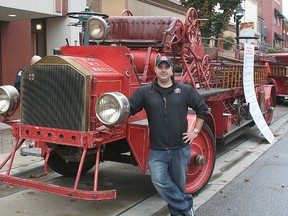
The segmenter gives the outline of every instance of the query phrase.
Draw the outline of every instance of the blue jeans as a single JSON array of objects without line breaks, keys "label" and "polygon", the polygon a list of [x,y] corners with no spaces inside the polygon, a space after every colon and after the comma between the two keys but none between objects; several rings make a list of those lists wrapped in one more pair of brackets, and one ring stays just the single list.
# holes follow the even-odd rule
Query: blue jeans
[{"label": "blue jeans", "polygon": [[185,194],[186,187],[187,175],[190,158],[190,146],[182,148],[173,150],[160,150],[150,149],[150,152],[148,160],[148,164],[151,176],[152,182],[157,191],[162,198],[168,203],[168,207],[171,215],[191,215],[191,210],[193,206],[193,199],[191,194]]}]

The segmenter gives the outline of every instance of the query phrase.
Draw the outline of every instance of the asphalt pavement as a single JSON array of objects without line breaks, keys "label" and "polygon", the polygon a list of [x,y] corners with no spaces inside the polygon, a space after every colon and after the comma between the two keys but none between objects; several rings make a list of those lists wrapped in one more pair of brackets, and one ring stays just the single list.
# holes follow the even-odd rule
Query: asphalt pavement
[{"label": "asphalt pavement", "polygon": [[288,136],[287,132],[283,137],[256,160],[246,169],[205,203],[196,210],[196,216],[269,216],[284,216],[288,215]]}]

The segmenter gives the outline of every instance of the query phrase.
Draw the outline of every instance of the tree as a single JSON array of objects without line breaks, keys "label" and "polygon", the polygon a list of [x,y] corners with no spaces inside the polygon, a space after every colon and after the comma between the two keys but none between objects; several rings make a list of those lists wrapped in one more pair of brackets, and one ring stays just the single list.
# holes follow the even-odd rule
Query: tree
[{"label": "tree", "polygon": [[235,41],[234,37],[230,36],[227,36],[223,39],[225,39],[224,47],[222,47],[226,50],[231,50],[231,49],[233,46],[235,42]]},{"label": "tree", "polygon": [[[227,28],[229,23],[230,17],[234,14],[236,9],[243,0],[180,0],[180,4],[188,8],[193,7],[198,11],[198,18],[203,19],[209,19],[206,21],[200,21],[199,28],[201,33],[201,37],[206,38],[210,38],[211,36],[215,36],[217,39]],[[220,11],[215,11],[217,5]],[[207,40],[209,44],[209,39]]]},{"label": "tree", "polygon": [[267,50],[267,53],[284,53],[285,51],[285,49],[284,48],[279,46],[279,45],[274,46],[276,47],[270,48]]}]

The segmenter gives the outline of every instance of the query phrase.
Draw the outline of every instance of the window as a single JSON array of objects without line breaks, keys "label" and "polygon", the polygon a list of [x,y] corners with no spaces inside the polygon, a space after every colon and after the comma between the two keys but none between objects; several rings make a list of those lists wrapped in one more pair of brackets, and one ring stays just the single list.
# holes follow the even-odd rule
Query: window
[{"label": "window", "polygon": [[46,20],[44,19],[32,19],[31,22],[31,42],[32,54],[35,55],[39,55],[42,57],[46,56],[46,50],[47,52],[46,43]]}]

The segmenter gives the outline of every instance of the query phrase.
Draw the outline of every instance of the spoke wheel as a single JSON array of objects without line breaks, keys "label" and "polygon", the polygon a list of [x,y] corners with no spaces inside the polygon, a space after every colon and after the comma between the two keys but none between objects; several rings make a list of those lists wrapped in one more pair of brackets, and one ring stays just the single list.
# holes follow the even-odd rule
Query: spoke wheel
[{"label": "spoke wheel", "polygon": [[168,38],[172,38],[168,44],[170,43],[171,45],[179,43],[184,37],[185,36],[184,25],[181,20],[178,20],[174,30],[170,35]]},{"label": "spoke wheel", "polygon": [[[200,192],[207,184],[213,172],[214,167],[215,163],[216,153],[216,148],[215,139],[209,127],[204,122],[204,124],[199,134],[195,140],[193,140],[190,146],[190,164],[188,170],[188,176],[186,188],[186,192],[196,194]],[[206,160],[206,164],[202,165],[197,164],[197,159],[204,156]]]},{"label": "spoke wheel", "polygon": [[192,43],[196,42],[198,37],[198,16],[197,12],[194,8],[190,8],[187,13],[186,15],[185,22],[185,30],[186,36],[189,42]]},{"label": "spoke wheel", "polygon": [[205,55],[203,58],[201,66],[202,66],[202,71],[203,69],[202,73],[204,74],[202,74],[206,79],[208,87],[209,86],[212,74],[211,69],[211,59],[209,55]]}]

